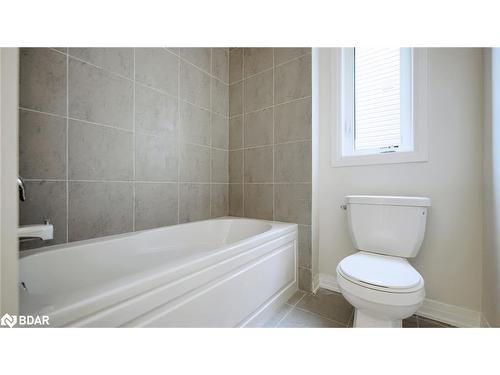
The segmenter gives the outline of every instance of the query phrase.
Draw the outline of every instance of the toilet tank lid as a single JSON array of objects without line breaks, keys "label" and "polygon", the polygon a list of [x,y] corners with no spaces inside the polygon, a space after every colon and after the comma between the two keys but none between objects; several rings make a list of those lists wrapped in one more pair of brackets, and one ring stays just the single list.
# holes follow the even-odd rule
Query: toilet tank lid
[{"label": "toilet tank lid", "polygon": [[348,204],[358,204],[381,205],[397,205],[406,206],[423,207],[427,207],[431,206],[431,199],[426,197],[397,196],[381,196],[359,195],[350,195],[345,197],[345,202]]}]

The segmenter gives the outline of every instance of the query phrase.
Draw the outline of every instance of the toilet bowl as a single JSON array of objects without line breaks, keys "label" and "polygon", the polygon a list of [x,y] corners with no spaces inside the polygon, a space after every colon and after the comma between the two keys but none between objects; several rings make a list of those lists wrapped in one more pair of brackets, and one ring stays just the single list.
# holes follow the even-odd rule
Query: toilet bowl
[{"label": "toilet bowl", "polygon": [[354,327],[402,327],[402,320],[414,314],[422,304],[425,298],[424,280],[417,270],[412,267],[406,258],[416,257],[424,239],[427,209],[430,205],[430,199],[418,197],[374,196],[347,196],[343,208],[347,210],[350,235],[358,252],[343,259],[337,266],[337,279],[340,290],[348,302],[355,307]]},{"label": "toilet bowl", "polygon": [[342,293],[348,302],[355,307],[354,327],[401,327],[402,320],[414,314],[422,306],[425,296],[424,280],[420,275],[405,259],[362,252],[359,252],[344,259],[337,267],[337,276],[338,284]]}]

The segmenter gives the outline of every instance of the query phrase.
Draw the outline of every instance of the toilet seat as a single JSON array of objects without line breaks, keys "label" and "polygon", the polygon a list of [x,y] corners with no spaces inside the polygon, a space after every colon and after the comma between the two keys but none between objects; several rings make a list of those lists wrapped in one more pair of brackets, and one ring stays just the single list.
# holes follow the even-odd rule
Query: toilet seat
[{"label": "toilet seat", "polygon": [[424,283],[422,276],[410,265],[406,259],[360,251],[343,259],[339,264],[337,268],[338,273],[344,278],[351,282],[366,288],[392,293],[411,293],[423,289]]}]

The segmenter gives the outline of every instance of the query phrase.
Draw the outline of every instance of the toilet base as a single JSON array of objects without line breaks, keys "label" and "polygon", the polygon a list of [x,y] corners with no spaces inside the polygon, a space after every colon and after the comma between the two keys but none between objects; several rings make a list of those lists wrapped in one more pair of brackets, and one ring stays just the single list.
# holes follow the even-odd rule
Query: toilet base
[{"label": "toilet base", "polygon": [[354,315],[354,327],[357,328],[402,328],[402,320],[394,320],[384,319],[370,314],[365,311],[362,311],[356,308]]}]

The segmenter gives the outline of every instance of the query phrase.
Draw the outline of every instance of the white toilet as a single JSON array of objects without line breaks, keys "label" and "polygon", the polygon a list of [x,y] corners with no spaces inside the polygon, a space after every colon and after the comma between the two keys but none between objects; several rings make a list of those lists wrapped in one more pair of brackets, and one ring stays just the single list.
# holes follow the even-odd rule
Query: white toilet
[{"label": "white toilet", "polygon": [[406,258],[415,257],[419,252],[425,232],[427,209],[431,204],[431,199],[422,197],[384,196],[347,196],[344,207],[347,211],[349,229],[353,243],[358,252],[343,259],[337,267],[337,279],[342,294],[355,308],[354,327],[402,327],[402,320],[414,314],[423,303],[425,296],[424,281],[422,277],[409,263]]}]

